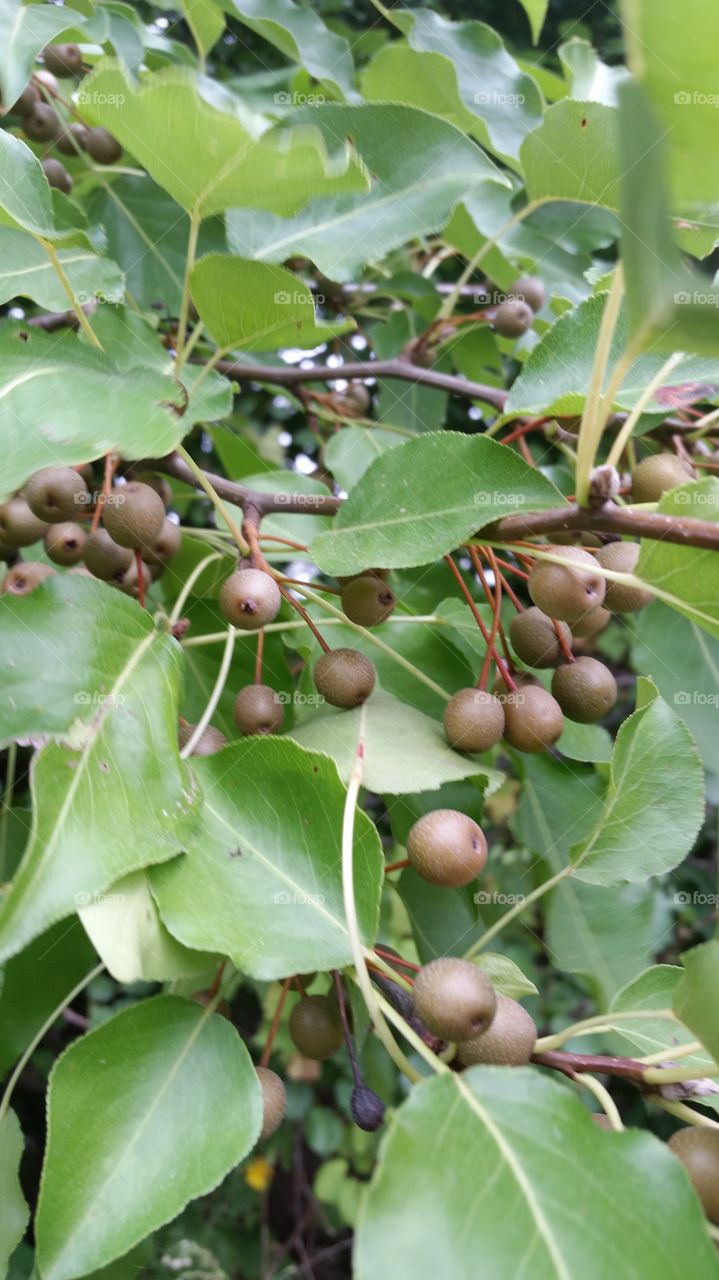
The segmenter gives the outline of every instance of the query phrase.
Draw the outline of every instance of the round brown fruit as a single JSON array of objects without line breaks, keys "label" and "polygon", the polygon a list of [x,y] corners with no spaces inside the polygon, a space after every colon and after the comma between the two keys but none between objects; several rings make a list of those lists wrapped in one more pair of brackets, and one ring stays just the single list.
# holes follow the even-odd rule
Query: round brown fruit
[{"label": "round brown fruit", "polygon": [[570,627],[578,622],[589,612],[602,604],[605,596],[605,581],[597,571],[594,557],[581,547],[553,547],[553,554],[565,563],[556,563],[546,560],[537,561],[529,572],[528,590],[533,603],[548,616],[569,623]]},{"label": "round brown fruit", "polygon": [[604,663],[590,656],[580,656],[573,662],[557,667],[552,680],[552,693],[567,718],[579,723],[590,724],[602,719],[615,705],[618,693],[616,682],[611,672]]},{"label": "round brown fruit", "polygon": [[30,140],[38,142],[48,142],[53,140],[58,134],[60,130],[60,122],[55,110],[44,102],[37,102],[32,108],[30,112],[22,118],[22,130]]},{"label": "round brown fruit", "polygon": [[7,545],[16,548],[32,545],[43,537],[47,524],[32,511],[24,498],[16,496],[0,506],[0,536]]},{"label": "round brown fruit", "polygon": [[284,716],[284,707],[275,690],[263,684],[249,684],[239,690],[235,701],[234,714],[235,722],[241,733],[245,735],[259,734],[263,735],[275,733],[282,727]]},{"label": "round brown fruit", "polygon": [[58,151],[62,154],[72,158],[85,149],[85,142],[89,127],[79,122],[73,122],[67,126],[57,139],[55,145]]},{"label": "round brown fruit", "polygon": [[456,810],[440,809],[423,815],[411,828],[407,841],[407,855],[412,866],[423,879],[432,884],[445,887],[460,887],[470,883],[482,872],[487,860],[487,840],[481,828],[468,816]]},{"label": "round brown fruit", "polygon": [[99,164],[110,165],[116,162],[122,154],[122,146],[108,131],[101,127],[93,127],[88,129],[84,144],[85,149],[89,156]]},{"label": "round brown fruit", "polygon": [[70,566],[77,564],[82,558],[86,535],[81,526],[70,521],[49,526],[44,537],[45,550],[50,560],[59,565]]},{"label": "round brown fruit", "polygon": [[274,578],[264,571],[256,568],[241,568],[234,571],[224,582],[219,596],[219,607],[226,620],[241,630],[258,630],[274,620],[279,609],[282,597],[278,586]]},{"label": "round brown fruit", "polygon": [[376,676],[373,664],[358,650],[344,648],[325,651],[314,667],[313,676],[315,687],[320,695],[331,705],[346,709],[350,709],[361,705],[370,695],[374,687]]},{"label": "round brown fruit", "polygon": [[90,572],[99,579],[108,581],[120,577],[129,569],[133,562],[133,554],[131,550],[116,543],[104,528],[98,528],[95,532],[88,534],[83,549],[83,561]]},{"label": "round brown fruit", "polygon": [[719,1224],[719,1131],[707,1128],[691,1125],[674,1132],[668,1142],[668,1146],[683,1164],[705,1211],[707,1217],[713,1224]]},{"label": "round brown fruit", "polygon": [[43,51],[43,59],[45,68],[58,78],[67,78],[82,73],[82,55],[77,43],[65,43],[48,45]]},{"label": "round brown fruit", "polygon": [[[200,736],[191,753],[192,756],[207,756],[217,753],[227,745],[227,737],[213,725],[207,725]],[[197,726],[181,720],[178,730],[178,744],[181,749],[185,747],[190,740]]]},{"label": "round brown fruit", "polygon": [[555,743],[560,736],[564,726],[562,711],[556,699],[540,685],[520,685],[517,690],[506,694],[503,701],[505,716],[505,740],[515,749],[532,754],[540,753]]},{"label": "round brown fruit", "polygon": [[537,1028],[532,1018],[519,1003],[504,995],[498,993],[495,1015],[487,1031],[458,1045],[458,1058],[464,1067],[482,1063],[507,1066],[524,1066],[530,1061],[537,1038]]},{"label": "round brown fruit", "polygon": [[38,91],[32,83],[28,83],[10,109],[11,114],[17,115],[23,117],[30,113],[36,104],[41,100]]},{"label": "round brown fruit", "polygon": [[74,519],[84,512],[89,502],[89,494],[84,478],[72,467],[49,467],[43,468],[31,475],[25,486],[25,495],[30,508],[38,518],[49,523],[59,523]]},{"label": "round brown fruit", "polygon": [[546,302],[546,289],[540,277],[526,275],[517,279],[511,287],[512,294],[526,303],[535,312],[540,311]]},{"label": "round brown fruit", "polygon": [[[538,669],[549,668],[561,661],[564,655],[557,632],[551,618],[535,605],[515,615],[510,624],[510,639],[514,650],[518,658],[529,666]],[[572,634],[567,622],[557,622],[567,646],[571,646]]]},{"label": "round brown fruit", "polygon": [[132,481],[111,492],[103,508],[103,522],[110,537],[121,546],[133,549],[144,549],[156,543],[162,532],[165,520],[165,508],[159,495],[149,486],[136,481]]},{"label": "round brown fruit", "polygon": [[164,564],[179,551],[181,543],[181,532],[178,524],[166,517],[158,537],[153,543],[143,547],[143,557],[149,565]]},{"label": "round brown fruit", "polygon": [[444,729],[447,740],[454,749],[469,753],[481,753],[490,749],[504,736],[505,716],[501,700],[488,691],[475,688],[466,688],[457,692],[448,702],[444,714]]},{"label": "round brown fruit", "polygon": [[612,615],[608,609],[600,606],[589,613],[572,627],[572,634],[575,641],[587,643],[591,642],[595,636],[605,629],[611,620]]},{"label": "round brown fruit", "polygon": [[304,1057],[316,1060],[323,1060],[334,1055],[341,1046],[344,1038],[341,1018],[336,1001],[325,995],[303,996],[295,1005],[289,1018],[289,1032],[295,1046]]},{"label": "round brown fruit", "polygon": [[499,304],[494,313],[493,324],[496,332],[504,337],[515,339],[521,336],[531,328],[534,320],[534,312],[528,304],[518,299],[509,299]]},{"label": "round brown fruit", "polygon": [[444,1040],[455,1042],[470,1040],[486,1031],[494,1018],[497,1002],[495,991],[487,975],[473,963],[454,957],[442,957],[425,965],[416,976],[414,986],[414,998],[417,1015],[430,1032]]},{"label": "round brown fruit", "polygon": [[13,566],[5,575],[0,586],[1,593],[17,596],[27,595],[36,589],[44,580],[56,571],[50,566],[39,562],[22,562]]},{"label": "round brown fruit", "polygon": [[688,483],[695,478],[693,469],[689,463],[672,453],[660,453],[643,459],[636,467],[632,475],[632,500],[637,503],[651,503],[659,501],[665,492]]},{"label": "round brown fruit", "polygon": [[[652,593],[644,588],[631,586],[606,580],[605,606],[611,611],[617,613],[633,612],[644,607],[654,599]],[[640,548],[638,543],[621,541],[607,544],[597,552],[596,559],[603,568],[616,572],[633,574],[638,561]]]},{"label": "round brown fruit", "polygon": [[345,584],[341,593],[341,605],[346,616],[352,621],[366,628],[377,625],[387,619],[393,611],[396,604],[395,593],[380,579],[372,575],[355,577]]},{"label": "round brown fruit", "polygon": [[72,178],[63,164],[53,157],[46,157],[41,161],[43,171],[50,187],[60,190],[66,194],[70,194],[73,184]]},{"label": "round brown fruit", "polygon": [[287,1099],[285,1085],[279,1076],[267,1067],[258,1066],[256,1070],[262,1094],[263,1108],[263,1120],[259,1140],[266,1140],[276,1132],[284,1119],[286,1113]]}]

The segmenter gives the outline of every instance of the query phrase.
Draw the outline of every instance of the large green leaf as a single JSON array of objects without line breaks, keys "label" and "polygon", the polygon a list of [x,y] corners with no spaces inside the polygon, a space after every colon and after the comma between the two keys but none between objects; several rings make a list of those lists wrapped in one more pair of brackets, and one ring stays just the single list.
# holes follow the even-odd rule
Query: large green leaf
[{"label": "large green leaf", "polygon": [[408,47],[392,43],[380,51],[364,75],[363,92],[369,99],[407,102],[446,117],[502,157],[516,161],[523,138],[542,121],[541,97],[535,83],[519,66],[505,48],[500,36],[490,27],[479,21],[451,22],[428,8],[412,12],[395,9],[393,17],[408,38]]},{"label": "large green leaf", "polygon": [[[23,231],[8,227],[0,227],[0,302],[7,302],[17,297],[29,298],[48,310],[61,311],[67,308],[68,296],[41,244]],[[117,263],[78,245],[74,248],[57,251],[64,272],[78,301],[84,303],[98,296],[102,302],[121,302],[124,295],[124,278]]]},{"label": "large green leaf", "polygon": [[457,202],[467,192],[489,182],[507,184],[507,179],[473,142],[447,122],[415,108],[385,103],[350,106],[331,103],[301,110],[291,117],[292,125],[316,125],[332,154],[348,136],[372,175],[371,191],[314,200],[295,218],[269,216],[247,209],[230,211],[227,220],[229,246],[242,257],[282,262],[295,253],[308,256],[330,279],[348,280],[368,262],[374,262],[416,236],[424,237],[443,228]]},{"label": "large green leaf", "polygon": [[706,1280],[719,1274],[714,1246],[707,1237],[700,1206],[680,1165],[657,1139],[646,1133],[607,1134],[596,1129],[586,1108],[562,1085],[531,1070],[476,1067],[462,1074],[445,1073],[417,1086],[393,1118],[356,1229],[355,1280],[367,1280],[382,1273],[391,1247],[393,1280],[426,1280],[449,1274],[453,1280],[475,1280],[479,1270],[494,1280],[514,1280],[523,1274],[538,1280],[605,1280],[610,1273],[626,1280]]},{"label": "large green leaf", "polygon": [[[719,636],[719,565],[711,551],[649,539],[642,540],[640,554],[635,572],[646,583],[662,594],[663,600],[713,636]],[[657,508],[660,513],[683,518],[696,518],[705,521],[716,521],[719,517],[719,479],[709,478],[673,490],[663,496]],[[695,681],[686,688],[691,697],[698,686]]]},{"label": "large green leaf", "polygon": [[[434,790],[446,782],[481,776],[485,777],[493,790],[501,781],[501,775],[485,766],[479,758],[455,752],[447,745],[440,723],[378,688],[361,708],[345,712],[326,706],[292,732],[293,739],[308,749],[323,752],[333,757],[342,778],[348,779],[354,762],[359,736],[364,740],[364,782],[369,790],[397,795]],[[402,743],[401,749],[396,748],[399,739]]]},{"label": "large green leaf", "polygon": [[[186,842],[187,854],[150,874],[162,918],[174,935],[189,947],[217,949],[229,955],[241,970],[261,979],[278,978],[291,972],[340,967],[351,961],[351,945],[345,921],[341,874],[341,833],[345,794],[332,761],[304,750],[286,738],[262,737],[239,740],[217,755],[191,762],[204,792],[202,828]],[[364,813],[357,816],[355,835],[355,896],[364,942],[374,942],[383,865],[376,830]]]},{"label": "large green leaf", "polygon": [[213,1189],[250,1149],[260,1131],[262,1108],[257,1076],[245,1046],[229,1022],[195,1003],[163,995],[132,1006],[72,1045],[57,1063],[50,1077],[48,1108],[48,1141],[36,1227],[38,1268],[44,1280],[70,1280],[109,1263],[180,1212],[188,1201]]},{"label": "large green leaf", "polygon": [[182,6],[183,12],[199,50],[203,56],[210,52],[224,30],[225,22],[222,6],[217,0],[182,0]]},{"label": "large green leaf", "polygon": [[14,1112],[9,1110],[0,1123],[0,1273],[6,1276],[10,1256],[23,1236],[30,1214],[21,1189],[19,1178],[19,1167],[23,1152],[24,1140],[19,1122]]},{"label": "large green leaf", "polygon": [[2,49],[0,53],[0,89],[4,111],[14,104],[29,80],[35,60],[46,44],[54,42],[61,33],[68,28],[82,23],[82,16],[69,8],[45,4],[26,5],[19,0],[0,0],[0,29],[3,33]]},{"label": "large green leaf", "polygon": [[[636,1056],[648,1056],[664,1052],[670,1062],[676,1049],[692,1042],[697,1038],[683,1023],[675,1011],[675,1001],[683,980],[683,971],[678,965],[653,965],[616,993],[606,1017],[606,1026],[612,1029],[615,1040],[621,1041],[621,1052]],[[703,1049],[681,1059],[682,1065],[696,1067],[698,1076],[713,1068],[713,1058]],[[636,1017],[626,1016],[635,1013]]]},{"label": "large green leaf", "polygon": [[[0,908],[0,957],[8,958],[52,924],[103,893],[123,875],[179,852],[198,802],[179,759],[176,736],[178,691],[181,675],[181,653],[174,639],[154,627],[151,617],[135,603],[99,583],[80,577],[56,576],[25,598],[0,601],[4,662],[10,677],[3,687],[0,720],[2,737],[58,738],[41,749],[32,766],[33,825],[25,856]],[[40,670],[52,675],[39,691],[37,678]]]},{"label": "large green leaf", "polygon": [[354,327],[354,321],[343,321],[327,325],[317,322],[312,290],[296,275],[285,268],[224,255],[207,255],[194,266],[191,279],[192,297],[201,319],[221,348],[239,347],[245,351],[270,351],[284,346],[315,347]]},{"label": "large green leaf", "polygon": [[58,922],[6,963],[0,993],[0,1076],[4,1075],[25,1049],[50,1014],[67,994],[96,963],[95,952],[78,920]]},{"label": "large green leaf", "polygon": [[204,97],[191,74],[180,68],[165,68],[135,86],[121,67],[108,60],[85,80],[83,88],[83,115],[93,123],[106,126],[146,168],[153,179],[187,211],[194,209],[203,217],[237,206],[267,209],[286,215],[296,212],[313,197],[363,189],[369,184],[364,166],[358,162],[345,136],[327,149],[324,135],[308,120],[303,128],[277,128],[262,133],[263,121],[246,111],[221,110]]},{"label": "large green leaf", "polygon": [[427,434],[383,455],[372,464],[341,508],[331,531],[321,534],[313,543],[313,555],[324,572],[347,575],[375,564],[391,568],[425,565],[456,547],[489,522],[510,511],[539,510],[561,505],[562,498],[550,482],[512,451],[486,438],[446,432]]},{"label": "large green leaf", "polygon": [[641,705],[621,726],[616,739],[610,767],[610,782],[604,809],[593,833],[572,848],[574,875],[590,883],[608,885],[640,881],[674,868],[690,852],[703,820],[704,806],[703,772],[698,750],[686,725],[660,697],[649,680],[641,680],[647,694]]},{"label": "large green leaf", "polygon": [[618,209],[619,196],[617,152],[618,114],[615,109],[596,102],[581,102],[571,99],[565,99],[547,108],[542,124],[527,135],[521,147],[520,156],[527,185],[527,192],[531,201],[564,200],[602,206],[612,209]]},{"label": "large green leaf", "polygon": [[719,942],[715,940],[693,948],[682,955],[684,972],[675,989],[673,1008],[677,1016],[708,1049],[715,1061],[719,1063]]},{"label": "large green leaf", "polygon": [[50,189],[39,160],[32,150],[16,135],[2,129],[0,133],[0,223],[25,230],[48,239],[55,239],[59,235],[54,226],[53,209]]},{"label": "large green leaf", "polygon": [[227,6],[243,23],[276,47],[289,59],[300,64],[317,80],[343,95],[352,94],[354,72],[350,46],[344,37],[329,29],[320,16],[311,7],[288,0],[233,0],[232,4]]},{"label": "large green leaf", "polygon": [[51,334],[15,323],[0,329],[0,434],[3,444],[2,488],[6,494],[21,486],[35,469],[48,465],[81,463],[117,449],[126,459],[163,455],[174,448],[188,427],[181,416],[186,398],[175,379],[145,370],[135,370],[131,378],[115,368],[109,359],[70,332]]},{"label": "large green leaf", "polygon": [[705,765],[714,773],[719,773],[719,739],[717,733],[717,714],[719,706],[719,640],[675,610],[669,608],[662,602],[656,602],[633,617],[632,651],[634,667],[652,678],[662,696],[686,722],[697,742]]},{"label": "large green leaf", "polygon": [[[108,252],[125,272],[128,293],[140,307],[147,310],[161,302],[171,315],[179,311],[188,241],[189,220],[185,211],[147,175],[139,176],[121,176],[97,186],[86,201],[90,219],[101,223],[106,233]],[[223,251],[225,247],[224,229],[218,219],[211,219],[202,224],[199,240],[199,253]]]},{"label": "large green leaf", "polygon": [[[511,389],[505,410],[508,415],[544,413],[578,414],[584,406],[606,295],[597,293],[562,315],[532,352]],[[719,360],[687,354],[663,380],[645,408],[650,412],[664,412],[695,402],[704,385],[711,396],[719,379]],[[614,407],[618,410],[631,409],[663,366],[666,356],[652,352],[641,356],[633,362],[615,396]],[[626,316],[623,311],[616,328],[606,377],[608,381],[615,363],[627,346],[628,334]]]}]

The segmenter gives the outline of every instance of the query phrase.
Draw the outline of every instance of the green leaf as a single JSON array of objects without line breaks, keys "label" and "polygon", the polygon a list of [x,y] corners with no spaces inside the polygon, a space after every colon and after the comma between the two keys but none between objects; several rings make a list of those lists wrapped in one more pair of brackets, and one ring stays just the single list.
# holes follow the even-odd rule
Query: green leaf
[{"label": "green leaf", "polygon": [[276,47],[289,59],[302,65],[312,77],[343,96],[352,94],[354,74],[350,45],[346,39],[328,28],[322,18],[309,7],[289,0],[233,0],[231,11],[247,26]]},{"label": "green leaf", "polygon": [[311,289],[296,275],[284,268],[223,255],[210,255],[195,264],[191,278],[192,298],[202,320],[221,348],[239,347],[245,351],[269,351],[288,346],[313,347],[328,342],[331,338],[354,328],[354,322],[349,320],[327,325],[318,323]]},{"label": "green leaf", "polygon": [[59,236],[54,225],[51,192],[38,158],[20,138],[2,128],[0,132],[0,223],[25,230],[49,239],[55,239]]},{"label": "green leaf", "polygon": [[0,1077],[17,1060],[50,1014],[67,994],[96,963],[95,953],[79,921],[60,922],[32,942],[6,964],[0,992]]},{"label": "green leaf", "polygon": [[640,679],[638,689],[647,699],[619,728],[610,767],[610,781],[603,813],[592,835],[573,847],[574,876],[593,884],[613,885],[639,881],[670,870],[689,854],[702,823],[704,810],[703,772],[696,745],[685,723],[663,701],[649,680]]},{"label": "green leaf", "polygon": [[[8,227],[0,227],[0,302],[7,302],[17,297],[29,298],[48,310],[61,311],[67,309],[68,297],[42,245],[24,232]],[[59,250],[57,255],[74,293],[81,304],[99,296],[102,301],[121,302],[124,296],[124,280],[120,268],[111,260],[78,246],[73,248]]]},{"label": "green leaf", "polygon": [[0,55],[0,91],[5,112],[13,105],[30,79],[34,62],[44,46],[55,41],[65,29],[83,23],[80,15],[69,9],[46,4],[25,5],[19,0],[0,0],[0,28],[3,32],[3,46]]},{"label": "green leaf", "polygon": [[24,1146],[23,1134],[18,1120],[14,1112],[9,1109],[0,1123],[0,1274],[6,1275],[11,1254],[22,1238],[30,1216],[30,1212],[23,1195],[19,1179],[19,1168]]},{"label": "green leaf", "polygon": [[719,1018],[717,1014],[719,991],[719,942],[714,940],[695,947],[681,955],[684,971],[675,989],[673,1008],[677,1016],[708,1049],[715,1061],[719,1063]]},{"label": "green leaf", "polygon": [[532,35],[533,44],[537,44],[545,21],[549,0],[519,0],[529,19]]},{"label": "green leaf", "polygon": [[171,936],[161,921],[151,892],[147,874],[142,870],[132,873],[113,884],[108,892],[100,894],[83,903],[83,895],[78,895],[78,913],[83,926],[110,974],[119,982],[129,984],[140,981],[156,982],[194,977],[205,972],[212,974],[213,957],[184,947]]},{"label": "green leaf", "polygon": [[[2,737],[51,735],[60,739],[41,748],[30,770],[35,813],[27,851],[0,909],[0,958],[10,957],[37,935],[130,872],[178,853],[198,804],[179,757],[177,745],[177,699],[181,673],[181,652],[172,637],[155,629],[151,617],[134,602],[89,579],[57,575],[26,597],[0,600],[4,662],[11,677],[4,683],[0,715]],[[38,697],[39,670],[52,670],[54,680],[44,685],[45,697]]]},{"label": "green leaf", "polygon": [[48,1140],[36,1226],[38,1266],[44,1280],[69,1280],[109,1263],[180,1212],[188,1201],[213,1189],[250,1149],[260,1131],[262,1106],[256,1074],[246,1048],[229,1022],[192,1002],[163,996],[132,1006],[73,1044],[58,1061],[50,1077],[48,1104]]},{"label": "green leaf", "polygon": [[46,333],[35,327],[24,327],[16,323],[0,328],[0,435],[3,441],[3,489],[7,493],[21,486],[32,471],[44,466],[85,462],[116,450],[126,459],[163,455],[175,447],[188,428],[180,415],[187,399],[175,379],[145,370],[135,370],[131,379],[116,369],[105,355],[84,343],[73,333]]},{"label": "green leaf", "polygon": [[[719,566],[709,550],[670,544],[663,541],[642,540],[640,554],[635,573],[644,582],[661,594],[664,601],[715,637],[719,636]],[[715,522],[719,517],[719,479],[708,478],[673,490],[663,496],[656,510],[664,514]]]},{"label": "green leaf", "polygon": [[496,990],[513,999],[520,999],[527,996],[539,994],[534,983],[530,981],[515,962],[506,955],[484,951],[477,956],[474,962],[487,974]]},{"label": "green leaf", "polygon": [[[261,979],[284,977],[287,973],[341,967],[350,962],[352,953],[345,921],[341,875],[341,834],[345,795],[333,764],[322,756],[306,752],[286,738],[260,737],[240,740],[213,757],[193,759],[192,764],[204,793],[202,828],[186,842],[187,854],[150,874],[161,917],[171,932],[187,946],[222,951],[243,971]],[[376,830],[365,814],[358,813],[355,831],[355,892],[361,931],[366,944],[374,943],[383,865]]]},{"label": "green leaf", "polygon": [[520,157],[527,185],[527,192],[531,201],[565,200],[617,209],[619,205],[619,175],[617,158],[618,114],[615,109],[596,102],[579,102],[573,99],[565,99],[547,108],[542,124],[527,135],[521,146]]},{"label": "green leaf", "polygon": [[[697,1038],[682,1022],[673,1007],[678,992],[684,979],[682,968],[671,965],[656,965],[646,970],[615,994],[606,1019],[606,1025],[611,1028],[615,1036],[624,1040],[621,1051],[643,1056],[665,1053],[667,1060],[671,1060],[675,1050],[693,1041]],[[703,1050],[681,1058],[682,1065],[696,1067],[699,1075],[714,1067],[711,1056]],[[637,1018],[630,1018],[625,1015],[635,1012]],[[624,1015],[614,1018],[613,1014]]]},{"label": "green leaf", "polygon": [[560,46],[559,56],[566,75],[570,82],[570,97],[583,101],[597,101],[609,106],[618,106],[619,87],[628,79],[627,69],[622,66],[609,66],[600,59],[595,49],[587,40],[577,37],[573,37]]},{"label": "green leaf", "polygon": [[182,0],[182,9],[200,54],[204,56],[209,53],[224,31],[225,21],[221,5],[214,0]]},{"label": "green leaf", "polygon": [[605,1280],[610,1273],[626,1278],[651,1275],[657,1280],[705,1280],[719,1273],[714,1248],[706,1233],[700,1206],[681,1167],[662,1144],[649,1133],[604,1134],[595,1127],[587,1109],[562,1085],[531,1070],[478,1067],[459,1074],[445,1073],[417,1086],[391,1120],[355,1233],[355,1278],[365,1280],[380,1274],[392,1247],[392,1280],[430,1280],[438,1275],[451,1275],[452,1280],[474,1280],[478,1264],[491,1280],[513,1280],[524,1272],[535,1280]]},{"label": "green leaf", "polygon": [[290,118],[294,127],[315,125],[333,154],[348,136],[373,177],[371,189],[360,194],[313,200],[299,216],[274,218],[251,210],[232,210],[227,216],[228,244],[239,256],[281,262],[296,254],[306,255],[332,280],[351,280],[367,262],[376,262],[414,237],[441,231],[462,195],[489,182],[507,184],[508,180],[478,147],[447,122],[415,108],[387,103],[355,105],[327,104],[303,109]]},{"label": "green leaf", "polygon": [[634,616],[632,650],[634,667],[652,678],[661,695],[687,724],[697,742],[705,765],[712,773],[719,773],[719,740],[717,734],[719,702],[719,640],[679,613],[660,602],[655,602]]},{"label": "green leaf", "polygon": [[[442,894],[441,911],[437,910],[437,889],[423,879],[411,868],[406,868],[397,881],[397,891],[408,914],[420,964],[425,964],[438,957],[450,955],[462,956],[484,931],[485,927],[474,900],[476,885],[472,884],[464,889],[448,889]],[[397,802],[394,799],[388,807],[391,814]]]},{"label": "green leaf", "polygon": [[411,567],[427,564],[450,551],[488,523],[509,511],[539,510],[561,505],[561,497],[553,485],[512,451],[484,437],[444,432],[427,434],[380,457],[369,468],[342,507],[331,530],[318,536],[312,547],[313,557],[326,573],[348,575],[375,564],[390,568]]},{"label": "green leaf", "polygon": [[353,488],[374,460],[378,457],[401,444],[403,438],[398,434],[378,427],[347,426],[331,436],[325,447],[325,459],[327,466],[340,486],[348,492]]},{"label": "green leaf", "polygon": [[[446,782],[481,776],[487,779],[492,790],[501,783],[501,775],[485,766],[479,758],[455,752],[447,745],[440,723],[378,688],[362,707],[346,712],[327,706],[292,731],[293,739],[309,750],[323,752],[332,757],[342,778],[348,780],[353,765],[360,734],[365,744],[364,783],[370,791],[400,795],[436,789]],[[398,750],[398,736],[402,744]]]},{"label": "green leaf", "polygon": [[387,101],[387,84],[392,86],[391,100],[406,102],[442,116],[505,159],[516,161],[523,138],[542,121],[542,101],[536,84],[518,65],[506,49],[499,35],[490,27],[479,21],[451,22],[429,9],[412,12],[395,10],[395,20],[408,38],[408,47],[394,43],[381,49],[363,76],[363,94],[370,99]]},{"label": "green leaf", "polygon": [[[606,296],[602,293],[594,295],[560,317],[531,353],[511,389],[505,410],[508,416],[538,413],[578,414],[583,409]],[[706,384],[708,395],[713,395],[714,384],[719,380],[719,361],[687,354],[663,380],[645,408],[647,412],[665,413],[671,409],[694,403]],[[663,366],[666,356],[652,352],[643,355],[633,362],[616,395],[613,407],[618,411],[631,409]],[[623,310],[616,328],[606,378],[607,382],[617,360],[626,348],[628,340],[627,319]]]},{"label": "green leaf", "polygon": [[83,34],[88,41],[93,41],[105,48],[108,44],[131,71],[136,71],[142,63],[149,34],[134,6],[115,0],[106,0],[96,6],[91,16],[86,22]]},{"label": "green leaf", "polygon": [[[125,271],[128,292],[141,308],[148,310],[159,302],[170,314],[177,314],[180,304],[189,230],[189,220],[184,210],[147,175],[139,176],[121,176],[96,188],[88,197],[87,208],[91,220],[102,224],[106,232],[108,253]],[[225,247],[224,229],[218,219],[205,221],[200,231],[199,252],[223,251]]]},{"label": "green leaf", "polygon": [[106,126],[148,171],[152,178],[187,211],[195,209],[202,218],[235,206],[250,206],[289,215],[319,195],[361,190],[367,186],[366,170],[357,160],[346,137],[336,140],[330,152],[324,143],[324,135],[307,120],[305,127],[261,131],[263,121],[245,110],[239,114],[220,109],[203,96],[192,75],[182,68],[166,68],[135,86],[121,67],[109,60],[101,64],[83,83],[83,115],[93,123]]}]

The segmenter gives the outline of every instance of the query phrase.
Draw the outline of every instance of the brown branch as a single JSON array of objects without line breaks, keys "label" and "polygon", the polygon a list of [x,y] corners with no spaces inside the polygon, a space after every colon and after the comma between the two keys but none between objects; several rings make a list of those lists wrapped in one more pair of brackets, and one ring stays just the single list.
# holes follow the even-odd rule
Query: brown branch
[{"label": "brown branch", "polygon": [[[342,499],[329,494],[320,495],[303,493],[287,494],[273,494],[256,491],[212,473],[206,472],[207,477],[220,498],[236,504],[245,510],[252,509],[258,518],[273,513],[289,511],[328,515],[335,515],[342,503]],[[160,459],[146,460],[133,464],[134,469],[149,467],[169,475],[195,488],[200,488],[199,483],[191,470],[179,456],[174,453]]]},{"label": "brown branch", "polygon": [[221,359],[214,367],[221,373],[238,381],[266,382],[279,386],[290,386],[315,381],[328,382],[340,379],[387,378],[425,384],[465,397],[484,400],[499,410],[503,409],[509,393],[504,389],[475,382],[461,376],[444,373],[438,370],[414,364],[400,357],[381,361],[365,361],[349,362],[336,366],[322,365],[306,368],[295,366],[269,366]]},{"label": "brown branch", "polygon": [[[584,1054],[559,1051],[546,1051],[533,1054],[531,1059],[535,1064],[557,1070],[571,1078],[585,1072],[603,1074],[628,1080],[644,1091],[663,1097],[674,1098],[690,1098],[719,1093],[719,1086],[715,1080],[699,1076],[695,1079],[657,1084],[647,1080],[645,1073],[649,1070],[648,1065],[638,1060],[614,1056]],[[677,1065],[670,1059],[660,1065],[669,1068]]]},{"label": "brown branch", "polygon": [[482,536],[490,541],[513,542],[547,533],[566,531],[581,531],[613,533],[714,550],[719,550],[719,523],[642,511],[633,511],[610,504],[598,511],[589,511],[570,503],[566,507],[525,514],[517,513],[503,517],[482,529]]}]

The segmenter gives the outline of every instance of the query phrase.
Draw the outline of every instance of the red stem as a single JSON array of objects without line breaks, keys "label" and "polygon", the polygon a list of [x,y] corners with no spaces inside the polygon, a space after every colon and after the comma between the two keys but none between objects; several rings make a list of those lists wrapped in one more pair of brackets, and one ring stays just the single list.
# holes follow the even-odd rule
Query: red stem
[{"label": "red stem", "polygon": [[294,978],[290,977],[283,981],[279,997],[261,1056],[260,1063],[260,1067],[267,1067],[271,1056],[272,1049],[281,1018],[284,1006],[291,983]]}]

